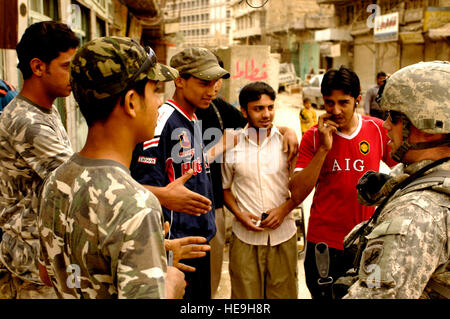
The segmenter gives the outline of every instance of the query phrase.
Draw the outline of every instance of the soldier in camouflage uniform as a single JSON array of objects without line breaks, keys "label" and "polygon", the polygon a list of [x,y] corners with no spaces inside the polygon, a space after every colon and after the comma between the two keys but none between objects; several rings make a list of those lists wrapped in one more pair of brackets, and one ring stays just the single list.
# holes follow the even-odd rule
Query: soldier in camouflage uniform
[{"label": "soldier in camouflage uniform", "polygon": [[[381,106],[389,115],[384,124],[391,139],[392,157],[402,163],[395,167],[390,177],[376,194],[365,193],[360,196],[373,204],[381,206],[380,213],[368,225],[367,244],[361,256],[358,279],[350,288],[345,298],[450,298],[450,265],[449,261],[450,251],[449,239],[450,231],[450,146],[450,93],[448,87],[450,80],[450,62],[423,62],[406,67],[396,72],[387,80],[381,100]],[[379,204],[383,197],[387,199]],[[395,187],[403,183],[402,187]]]},{"label": "soldier in camouflage uniform", "polygon": [[82,150],[53,172],[45,182],[42,193],[38,221],[42,250],[42,258],[52,284],[60,298],[182,298],[185,285],[183,273],[174,267],[168,267],[164,245],[163,217],[160,205],[156,197],[133,179],[129,173],[132,151],[136,144],[153,137],[161,101],[157,93],[157,82],[172,80],[178,76],[177,70],[158,63],[155,55],[151,48],[148,53],[136,42],[128,38],[106,37],[96,39],[84,45],[76,54],[71,64],[71,83],[74,95],[89,126],[88,138]]},{"label": "soldier in camouflage uniform", "polygon": [[36,223],[38,194],[43,181],[50,172],[70,158],[73,153],[69,139],[61,121],[60,115],[53,103],[56,97],[68,96],[71,91],[69,81],[69,65],[79,43],[78,37],[64,24],[53,22],[44,22],[31,25],[25,32],[17,46],[18,66],[23,75],[24,83],[19,95],[9,104],[0,118],[0,226],[4,232],[0,247],[0,298],[47,298],[56,296],[51,288],[44,285],[40,279],[37,260],[39,251],[38,231]]}]

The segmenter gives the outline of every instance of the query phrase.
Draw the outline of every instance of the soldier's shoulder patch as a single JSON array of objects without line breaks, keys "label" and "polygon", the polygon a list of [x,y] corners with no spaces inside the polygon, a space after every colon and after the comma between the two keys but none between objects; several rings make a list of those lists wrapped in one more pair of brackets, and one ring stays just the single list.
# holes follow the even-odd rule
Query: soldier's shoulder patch
[{"label": "soldier's shoulder patch", "polygon": [[362,265],[361,263],[362,268],[366,274],[368,274],[372,273],[374,265],[378,265],[378,264],[383,254],[384,249],[383,248],[383,241],[378,241],[373,243],[364,250],[362,258]]}]

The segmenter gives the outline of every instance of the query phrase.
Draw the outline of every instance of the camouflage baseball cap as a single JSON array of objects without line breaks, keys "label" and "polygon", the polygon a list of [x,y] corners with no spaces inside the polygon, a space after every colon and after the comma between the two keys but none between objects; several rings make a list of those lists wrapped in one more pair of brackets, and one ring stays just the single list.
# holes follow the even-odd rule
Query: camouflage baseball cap
[{"label": "camouflage baseball cap", "polygon": [[178,75],[178,71],[172,68],[157,62],[156,56],[151,48],[147,51],[140,45],[132,39],[124,37],[99,37],[87,43],[80,48],[75,55],[71,63],[71,84],[73,93],[76,100],[80,103],[88,103],[94,100],[100,100],[120,93],[131,87],[135,83],[146,78],[156,81],[167,81],[174,80]]},{"label": "camouflage baseball cap", "polygon": [[403,113],[412,123],[418,129],[431,134],[445,134],[450,133],[450,92],[448,86],[450,82],[450,63],[447,61],[434,61],[432,62],[421,62],[402,68],[389,77],[384,88],[380,105],[383,110],[397,111]]},{"label": "camouflage baseball cap", "polygon": [[170,62],[170,66],[177,69],[180,74],[189,74],[197,78],[204,80],[216,80],[220,78],[229,78],[231,74],[220,66],[216,57],[211,51],[205,48],[193,47],[195,48],[187,48],[173,56]]}]

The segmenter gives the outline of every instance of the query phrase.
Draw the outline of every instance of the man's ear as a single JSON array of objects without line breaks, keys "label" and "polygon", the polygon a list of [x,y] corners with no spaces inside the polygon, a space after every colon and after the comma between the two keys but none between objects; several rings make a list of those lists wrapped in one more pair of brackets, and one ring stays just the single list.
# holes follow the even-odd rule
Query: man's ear
[{"label": "man's ear", "polygon": [[243,114],[244,118],[247,118],[247,110],[241,106],[241,113]]},{"label": "man's ear", "polygon": [[123,109],[125,113],[126,114],[133,118],[137,117],[136,116],[136,108],[140,102],[139,98],[139,94],[133,89],[127,91],[124,98]]},{"label": "man's ear", "polygon": [[43,61],[37,58],[33,58],[30,62],[30,66],[32,73],[38,77],[41,77],[45,71],[47,66]]},{"label": "man's ear", "polygon": [[183,77],[178,76],[174,81],[176,87],[182,88],[184,87],[185,79],[181,78]]}]

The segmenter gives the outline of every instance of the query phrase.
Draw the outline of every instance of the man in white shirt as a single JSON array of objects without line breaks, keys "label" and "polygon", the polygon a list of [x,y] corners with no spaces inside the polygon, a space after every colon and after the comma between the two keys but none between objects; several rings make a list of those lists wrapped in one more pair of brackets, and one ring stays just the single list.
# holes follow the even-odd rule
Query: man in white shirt
[{"label": "man in white shirt", "polygon": [[[224,196],[225,203],[235,217],[232,227],[233,231],[230,246],[230,261],[229,268],[231,280],[231,298],[248,299],[276,298],[280,299],[297,298],[297,248],[295,220],[290,212],[297,206],[290,198],[288,183],[295,160],[289,165],[287,159],[287,154],[282,151],[282,136],[273,123],[275,112],[274,108],[275,92],[270,86],[263,82],[253,82],[242,88],[239,98],[242,113],[249,123],[238,135],[236,147],[226,153],[222,169]],[[264,220],[263,213],[268,214]]]}]

